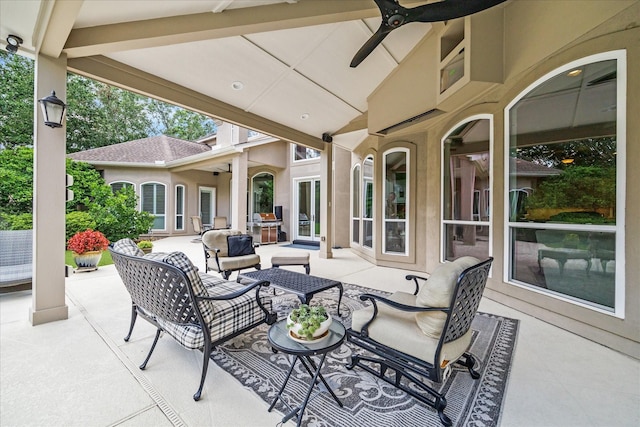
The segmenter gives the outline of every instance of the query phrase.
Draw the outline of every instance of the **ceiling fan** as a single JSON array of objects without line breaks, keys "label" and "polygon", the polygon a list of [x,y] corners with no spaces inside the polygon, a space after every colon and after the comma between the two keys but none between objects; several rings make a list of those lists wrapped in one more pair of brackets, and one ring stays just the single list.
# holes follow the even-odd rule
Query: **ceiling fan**
[{"label": "ceiling fan", "polygon": [[494,6],[507,0],[444,0],[423,5],[412,8],[406,8],[400,5],[398,0],[374,0],[381,12],[382,20],[380,27],[359,50],[351,61],[350,67],[355,68],[376,48],[391,31],[411,22],[438,22],[458,18],[476,13]]}]

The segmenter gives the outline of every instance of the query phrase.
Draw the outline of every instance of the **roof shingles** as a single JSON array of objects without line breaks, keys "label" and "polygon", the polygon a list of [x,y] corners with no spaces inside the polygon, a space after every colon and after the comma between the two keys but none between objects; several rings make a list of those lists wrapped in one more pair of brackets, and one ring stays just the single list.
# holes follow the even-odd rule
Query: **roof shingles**
[{"label": "roof shingles", "polygon": [[160,135],[107,146],[70,154],[70,159],[90,162],[94,161],[107,162],[138,163],[147,163],[154,164],[160,161],[164,163],[198,154],[210,151],[211,149],[208,145],[200,143],[183,140],[163,135]]}]

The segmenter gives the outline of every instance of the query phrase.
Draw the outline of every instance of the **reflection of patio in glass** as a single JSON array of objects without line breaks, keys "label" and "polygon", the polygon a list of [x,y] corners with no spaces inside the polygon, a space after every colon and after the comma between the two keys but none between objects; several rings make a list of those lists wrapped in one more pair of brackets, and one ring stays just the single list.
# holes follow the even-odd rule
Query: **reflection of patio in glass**
[{"label": "reflection of patio in glass", "polygon": [[615,264],[609,259],[594,258],[589,251],[569,248],[550,248],[540,243],[520,241],[516,241],[514,254],[515,260],[512,273],[515,280],[554,292],[592,304],[596,304],[610,310],[614,307],[615,299],[615,267],[609,267]]}]

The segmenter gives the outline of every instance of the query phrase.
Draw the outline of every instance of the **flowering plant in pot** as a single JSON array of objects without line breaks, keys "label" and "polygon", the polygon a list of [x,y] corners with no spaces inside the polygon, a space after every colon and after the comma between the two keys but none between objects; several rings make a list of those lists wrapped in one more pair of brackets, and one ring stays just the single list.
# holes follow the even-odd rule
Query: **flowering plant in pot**
[{"label": "flowering plant in pot", "polygon": [[306,304],[302,304],[299,308],[294,309],[287,317],[287,327],[289,330],[290,337],[297,341],[313,341],[323,338],[328,330],[332,322],[332,318],[323,306],[310,306]]},{"label": "flowering plant in pot", "polygon": [[70,238],[67,243],[67,249],[74,252],[74,260],[79,268],[95,268],[100,260],[103,251],[106,250],[109,244],[109,240],[99,231],[89,229],[85,231],[77,233]]}]

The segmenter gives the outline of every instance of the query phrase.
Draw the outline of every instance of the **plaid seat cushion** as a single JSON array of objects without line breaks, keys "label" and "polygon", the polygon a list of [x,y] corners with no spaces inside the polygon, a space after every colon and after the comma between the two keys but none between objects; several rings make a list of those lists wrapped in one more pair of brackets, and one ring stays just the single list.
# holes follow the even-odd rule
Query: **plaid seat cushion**
[{"label": "plaid seat cushion", "polygon": [[[238,331],[252,326],[264,320],[265,314],[259,306],[256,300],[254,290],[232,300],[214,301],[201,301],[200,305],[203,317],[207,318],[212,342],[220,340]],[[195,349],[202,348],[204,344],[204,337],[202,328],[196,324],[181,325],[164,321],[159,319],[158,322],[164,330],[180,343],[184,348]],[[209,296],[221,296],[244,289],[244,285],[234,282],[227,281],[203,274],[208,277],[203,281],[206,287],[206,291]],[[267,297],[261,297],[261,301],[267,310],[271,311],[271,300]]]},{"label": "plaid seat cushion", "polygon": [[136,256],[143,257],[144,253],[135,243],[132,239],[126,238],[121,239],[114,243],[113,248],[116,251],[125,255]]}]

